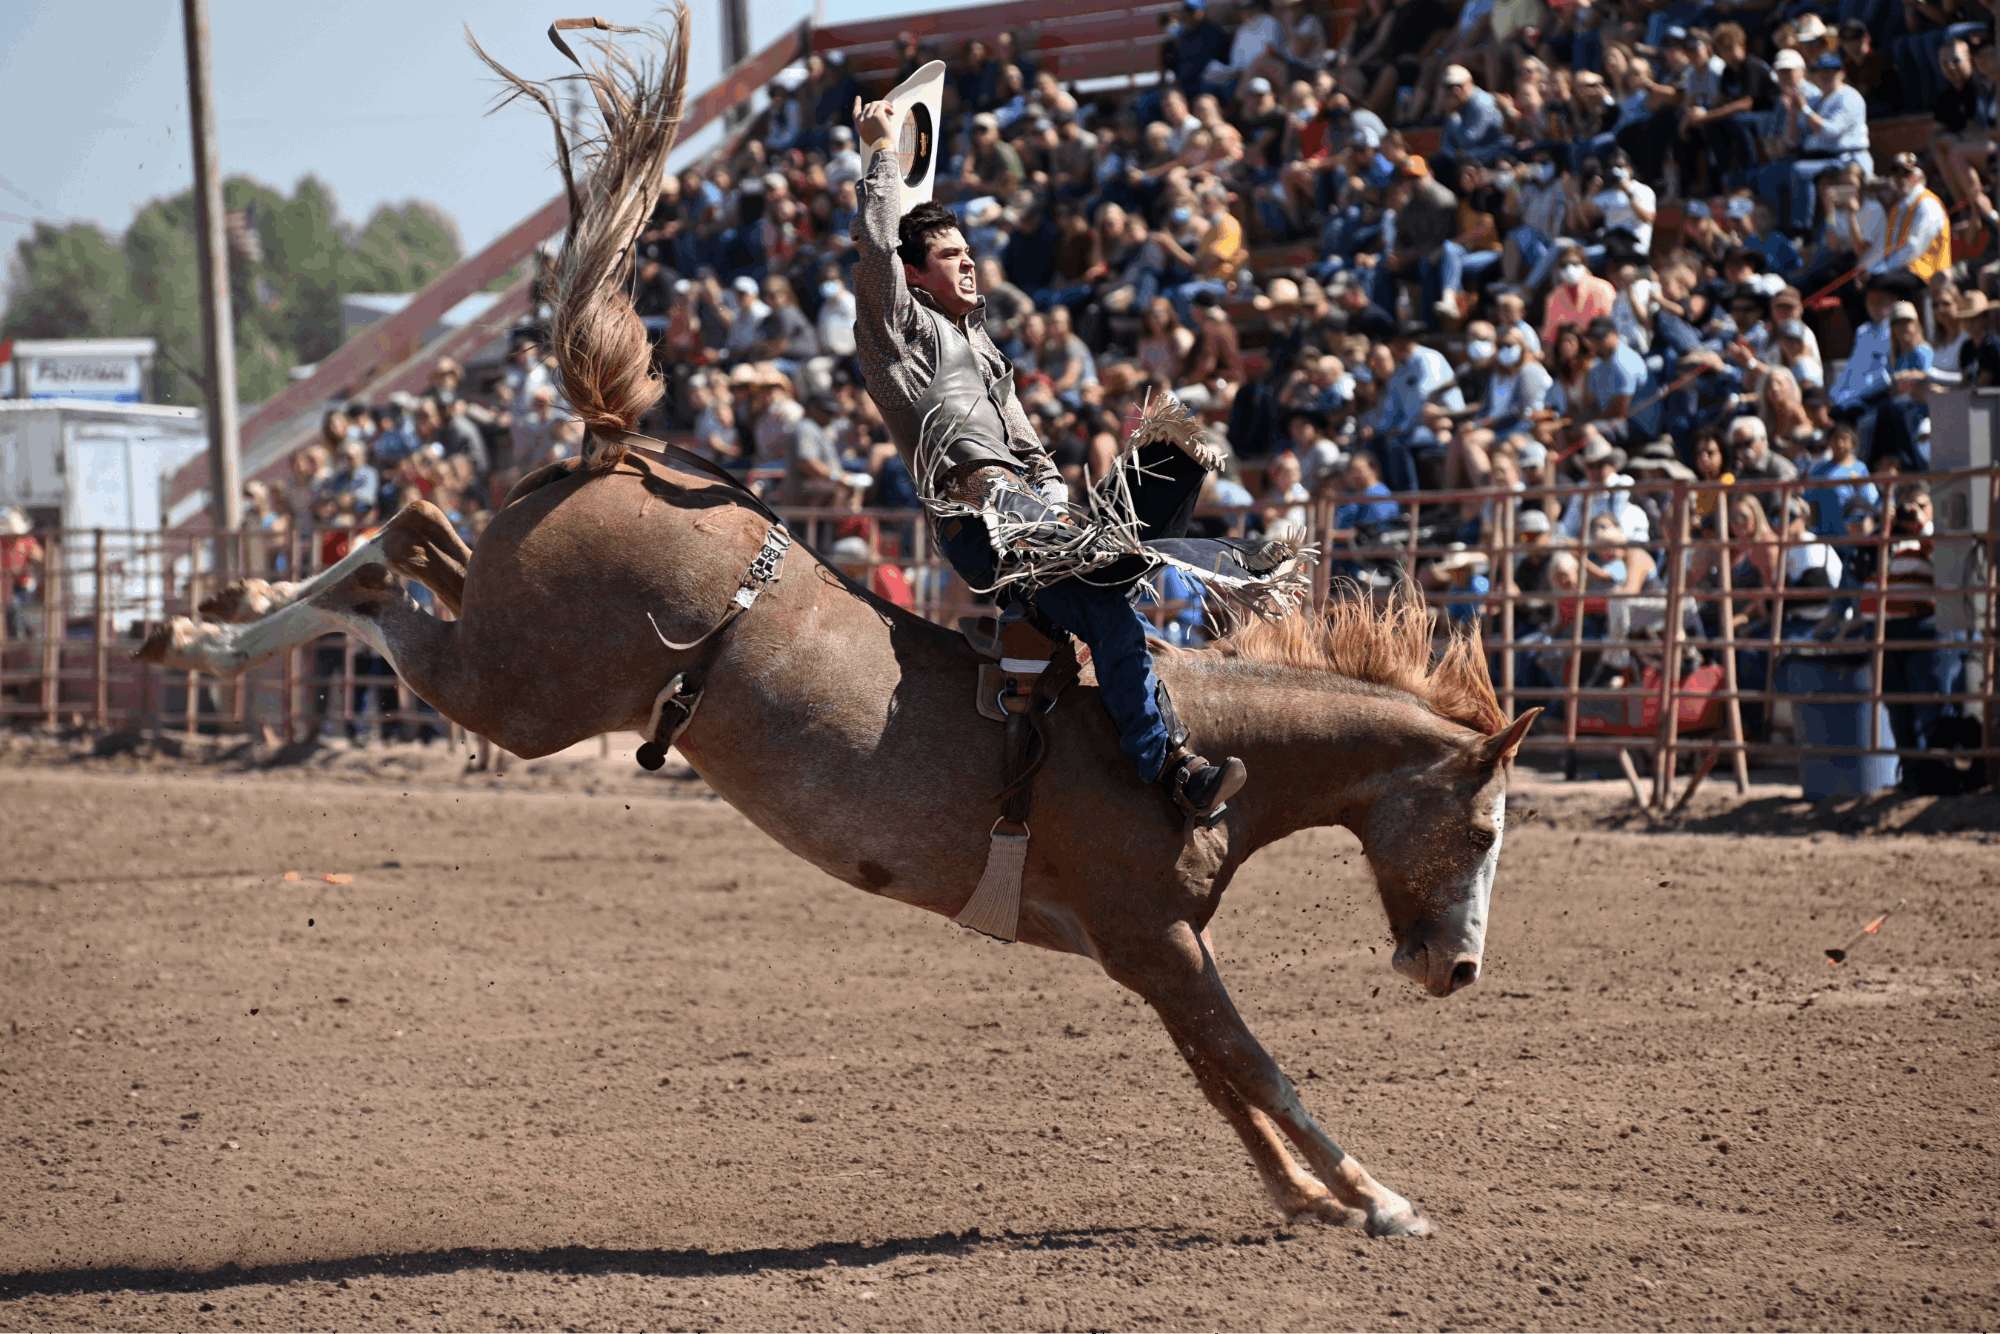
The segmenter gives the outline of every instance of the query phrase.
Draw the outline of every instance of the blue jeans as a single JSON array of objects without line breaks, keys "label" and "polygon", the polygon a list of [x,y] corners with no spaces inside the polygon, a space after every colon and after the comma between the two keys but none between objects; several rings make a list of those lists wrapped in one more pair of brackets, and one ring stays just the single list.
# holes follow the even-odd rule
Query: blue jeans
[{"label": "blue jeans", "polygon": [[1380,476],[1393,492],[1415,492],[1421,488],[1416,459],[1417,442],[1414,431],[1407,431],[1391,436],[1377,436],[1373,440],[1361,442],[1359,448],[1375,451],[1381,465]]},{"label": "blue jeans", "polygon": [[1165,292],[1184,326],[1196,327],[1191,304],[1196,296],[1206,293],[1221,297],[1227,295],[1228,288],[1226,283],[1216,280],[1195,279],[1172,286]]},{"label": "blue jeans", "polygon": [[[1886,696],[1901,694],[1951,694],[1964,689],[1965,651],[1951,642],[1958,636],[1950,633],[1940,634],[1931,617],[1890,618],[1884,628],[1889,640],[1939,640],[1937,649],[1891,650],[1883,655],[1883,691]],[[1898,703],[1885,701],[1896,746],[1900,749],[1928,749],[1932,731],[1941,718],[1962,712],[1961,705]]]},{"label": "blue jeans", "polygon": [[1808,160],[1801,159],[1791,163],[1788,183],[1790,204],[1789,213],[1790,226],[1797,231],[1810,230],[1817,207],[1816,181],[1818,176],[1841,167],[1851,161],[1858,161],[1868,175],[1873,175],[1872,155],[1866,150],[1858,150],[1827,159]]},{"label": "blue jeans", "polygon": [[1073,307],[1083,304],[1094,291],[1092,284],[1085,283],[1041,289],[1032,295],[1036,309],[1045,311],[1057,305]]},{"label": "blue jeans", "polygon": [[[1121,748],[1132,758],[1142,782],[1158,778],[1168,753],[1168,732],[1157,699],[1158,684],[1146,639],[1151,627],[1121,591],[1068,578],[1035,593],[1033,603],[1044,616],[1089,645],[1098,680],[1100,697],[1120,735]],[[961,519],[939,526],[940,546],[956,571],[976,589],[991,586],[996,559],[982,523]]]}]

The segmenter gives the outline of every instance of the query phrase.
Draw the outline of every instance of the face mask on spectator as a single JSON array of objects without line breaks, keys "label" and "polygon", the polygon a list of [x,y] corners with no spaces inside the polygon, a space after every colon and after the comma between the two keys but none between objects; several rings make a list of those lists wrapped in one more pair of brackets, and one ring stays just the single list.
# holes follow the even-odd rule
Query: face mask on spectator
[{"label": "face mask on spectator", "polygon": [[1494,184],[1497,189],[1502,192],[1512,191],[1515,187],[1516,182],[1514,174],[1510,172],[1500,172],[1494,179]]},{"label": "face mask on spectator", "polygon": [[1622,184],[1630,179],[1630,173],[1625,167],[1620,166],[1611,168],[1609,175],[1611,180],[1616,183]]},{"label": "face mask on spectator", "polygon": [[1582,282],[1587,272],[1584,265],[1572,262],[1562,265],[1558,270],[1559,281],[1566,286],[1577,286]]},{"label": "face mask on spectator", "polygon": [[1499,364],[1505,367],[1514,367],[1520,363],[1522,354],[1521,346],[1513,344],[1500,348],[1496,355]]},{"label": "face mask on spectator", "polygon": [[1495,355],[1496,350],[1494,342],[1483,340],[1473,340],[1466,345],[1467,356],[1474,362],[1480,362],[1490,359]]},{"label": "face mask on spectator", "polygon": [[1539,183],[1546,183],[1554,178],[1556,172],[1554,162],[1537,162],[1531,166],[1530,171],[1531,178]]}]

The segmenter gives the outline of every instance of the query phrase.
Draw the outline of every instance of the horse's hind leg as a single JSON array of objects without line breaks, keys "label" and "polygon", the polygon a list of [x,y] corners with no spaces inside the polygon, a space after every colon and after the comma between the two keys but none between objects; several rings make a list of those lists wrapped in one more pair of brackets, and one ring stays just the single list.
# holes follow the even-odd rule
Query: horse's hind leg
[{"label": "horse's hind leg", "polygon": [[[1228,1113],[1227,1098],[1237,1098],[1248,1112],[1261,1113],[1298,1147],[1315,1173],[1339,1203],[1362,1213],[1369,1235],[1423,1235],[1431,1226],[1406,1199],[1378,1183],[1326,1133],[1304,1108],[1295,1088],[1250,1032],[1229,997],[1205,943],[1188,927],[1182,926],[1145,959],[1108,959],[1105,966],[1114,978],[1141,994],[1159,1013],[1211,1100]],[[1254,1157],[1258,1155],[1258,1143],[1244,1135]]]},{"label": "horse's hind leg", "polygon": [[428,587],[455,617],[460,613],[471,553],[439,508],[422,499],[405,507],[377,536],[391,569]]},{"label": "horse's hind leg", "polygon": [[362,586],[385,597],[402,594],[391,586],[387,564],[374,540],[361,545],[319,578],[297,587],[311,592],[245,624],[198,623],[181,616],[154,628],[131,657],[177,670],[198,671],[231,680],[281,653],[333,630],[358,630],[378,653],[382,650],[373,626],[339,614],[339,599],[332,608],[316,602],[334,589]]},{"label": "horse's hind leg", "polygon": [[1273,1203],[1289,1221],[1307,1216],[1338,1225],[1361,1225],[1366,1215],[1339,1202],[1323,1183],[1298,1166],[1269,1118],[1244,1102],[1227,1081],[1205,1067],[1204,1057],[1168,1025],[1170,1034],[1194,1073],[1205,1096],[1232,1125],[1248,1150]]},{"label": "horse's hind leg", "polygon": [[459,612],[471,553],[438,508],[421,499],[405,507],[371,539],[345,559],[313,579],[301,582],[271,582],[252,577],[233,581],[200,603],[200,611],[212,620],[247,625],[311,598],[338,583],[362,563],[386,563],[391,569],[430,588],[455,617]]}]

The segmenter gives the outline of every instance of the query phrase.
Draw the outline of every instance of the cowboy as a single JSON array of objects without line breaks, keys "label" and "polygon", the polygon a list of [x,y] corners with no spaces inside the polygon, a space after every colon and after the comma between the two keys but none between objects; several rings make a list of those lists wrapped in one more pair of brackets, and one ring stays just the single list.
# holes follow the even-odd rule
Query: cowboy
[{"label": "cowboy", "polygon": [[[956,571],[975,589],[993,588],[1003,560],[996,537],[1004,529],[1050,545],[1067,522],[1068,488],[1014,393],[1012,366],[988,337],[972,254],[953,213],[929,200],[900,216],[899,161],[891,135],[897,116],[891,103],[873,102],[856,117],[859,136],[874,152],[851,233],[860,259],[854,269],[857,356],[868,390],[937,524],[940,545]],[[1120,588],[1071,576],[1037,586],[1031,598],[1035,612],[1089,645],[1103,700],[1142,779],[1163,784],[1186,813],[1204,817],[1215,812],[1246,781],[1245,765],[1234,756],[1213,764],[1192,750],[1154,669],[1143,623]]]}]

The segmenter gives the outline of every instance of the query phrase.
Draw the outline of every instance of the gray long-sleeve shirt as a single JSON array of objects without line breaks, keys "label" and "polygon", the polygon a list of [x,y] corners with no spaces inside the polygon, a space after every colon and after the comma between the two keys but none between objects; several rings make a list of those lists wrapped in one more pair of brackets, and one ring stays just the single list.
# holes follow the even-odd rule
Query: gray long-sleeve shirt
[{"label": "gray long-sleeve shirt", "polygon": [[[919,307],[919,303],[942,315],[928,293],[908,287],[897,251],[900,195],[895,181],[899,163],[893,153],[876,154],[864,179],[857,184],[859,203],[850,233],[859,257],[851,276],[856,305],[855,352],[868,392],[885,414],[908,412],[932,383],[938,363],[938,322]],[[1019,458],[1032,483],[1055,471],[1017,396],[1008,395],[1004,417],[1010,450]],[[951,324],[965,334],[973,353],[990,377],[1012,375],[1014,369],[986,332],[983,296],[971,312]]]}]

